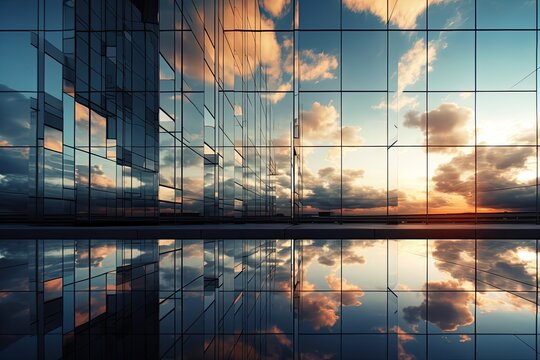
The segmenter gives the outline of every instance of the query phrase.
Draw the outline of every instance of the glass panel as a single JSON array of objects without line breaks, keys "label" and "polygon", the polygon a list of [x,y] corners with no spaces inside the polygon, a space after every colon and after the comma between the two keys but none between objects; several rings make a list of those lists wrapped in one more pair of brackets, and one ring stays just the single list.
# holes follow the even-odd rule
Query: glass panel
[{"label": "glass panel", "polygon": [[387,86],[387,70],[386,57],[387,53],[386,34],[383,32],[371,32],[363,31],[361,32],[344,32],[342,35],[343,55],[343,73],[347,75],[343,77],[343,90],[369,90],[373,91],[380,90],[385,90]]},{"label": "glass panel", "polygon": [[299,63],[298,68],[299,90],[338,90],[340,85],[340,32],[300,32],[298,36],[298,55]]},{"label": "glass panel", "polygon": [[[341,135],[340,98],[339,93],[300,93],[300,132],[304,145],[339,145],[341,142]],[[360,130],[350,127],[344,131],[350,142],[356,143],[360,143]]]},{"label": "glass panel", "polygon": [[[35,111],[32,109],[33,99],[36,99],[36,93],[7,92],[0,91],[0,146],[6,146],[35,145]],[[7,89],[0,84],[0,89]]]},{"label": "glass panel", "polygon": [[335,147],[317,148],[307,147],[302,149],[304,153],[303,166],[303,195],[304,215],[316,217],[327,216],[339,216],[341,212],[341,152],[339,147]]},{"label": "glass panel", "polygon": [[299,27],[302,29],[339,29],[340,25],[340,0],[299,0],[299,16]]},{"label": "glass panel", "polygon": [[387,97],[386,93],[342,93],[342,115],[343,119],[342,124],[342,142],[344,146],[373,145],[386,146],[387,142],[387,136],[386,132],[387,122],[387,118],[386,103]]},{"label": "glass panel", "polygon": [[358,216],[359,221],[364,218],[369,219],[369,215],[386,215],[387,194],[386,193],[386,148],[362,147],[344,147],[342,150],[342,164],[343,168],[341,181],[343,197],[342,206],[344,216]]},{"label": "glass panel", "polygon": [[535,90],[534,77],[528,75],[535,70],[536,57],[535,52],[535,32],[517,31],[496,31],[491,32],[487,31],[477,32],[477,84],[479,90]]},{"label": "glass panel", "polygon": [[458,1],[446,2],[432,2],[428,9],[428,25],[430,29],[472,29],[475,25],[475,0],[456,0]]},{"label": "glass panel", "polygon": [[536,122],[536,109],[535,111],[536,98],[535,93],[520,92],[508,93],[499,92],[497,93],[486,93],[477,93],[477,141],[479,144],[492,145],[531,145],[535,144]]},{"label": "glass panel", "polygon": [[478,0],[477,5],[478,17],[478,28],[485,29],[534,29],[536,26],[536,1],[532,0],[517,0],[510,2],[503,0]]},{"label": "glass panel", "polygon": [[37,49],[32,45],[31,32],[18,32],[2,31],[0,34],[0,78],[4,91],[37,91]]},{"label": "glass panel", "polygon": [[452,91],[457,90],[461,91],[474,90],[475,84],[474,64],[475,64],[475,32],[456,32],[429,32],[429,43],[435,45],[428,48],[428,59],[435,58],[428,74],[428,84],[429,90],[439,91],[441,90]]},{"label": "glass panel", "polygon": [[60,131],[51,127],[45,126],[44,139],[44,144],[45,148],[58,152],[62,152],[63,148],[62,133],[62,131]]}]

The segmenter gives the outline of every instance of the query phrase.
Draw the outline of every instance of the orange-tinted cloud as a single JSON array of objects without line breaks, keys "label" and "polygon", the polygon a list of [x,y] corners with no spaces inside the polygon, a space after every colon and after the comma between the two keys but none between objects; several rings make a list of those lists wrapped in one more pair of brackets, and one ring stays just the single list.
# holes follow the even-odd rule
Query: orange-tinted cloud
[{"label": "orange-tinted cloud", "polygon": [[349,143],[362,144],[363,140],[360,135],[361,128],[351,126],[341,127],[340,116],[339,112],[331,101],[326,105],[316,101],[311,104],[311,109],[305,110],[301,113],[301,134],[304,145],[314,145],[323,142],[330,142],[334,143],[342,137]]},{"label": "orange-tinted cloud", "polygon": [[260,0],[260,3],[265,10],[271,15],[275,17],[279,17],[283,16],[287,9],[287,8],[291,1],[289,0]]},{"label": "orange-tinted cloud", "polygon": [[318,140],[335,140],[340,138],[341,127],[339,122],[340,114],[332,102],[325,105],[318,102],[314,102],[309,110],[304,110],[301,114],[301,128],[304,144],[309,144]]},{"label": "orange-tinted cloud", "polygon": [[100,188],[112,189],[116,187],[116,179],[109,178],[107,174],[103,170],[102,165],[93,165],[91,172],[91,180],[92,186]]},{"label": "orange-tinted cloud", "polygon": [[[401,360],[416,360],[416,358],[413,354],[409,354],[405,349],[404,344],[415,340],[414,336],[410,335],[405,331],[398,325],[389,329],[389,333],[397,333],[398,347],[398,358]],[[383,328],[380,332],[384,332]]]},{"label": "orange-tinted cloud", "polygon": [[432,67],[432,63],[436,60],[438,47],[440,46],[438,42],[433,40],[428,43],[427,55],[426,52],[426,45],[424,39],[419,39],[414,44],[400,59],[398,63],[398,84],[397,91],[400,95],[407,87],[416,83],[426,71],[431,71]]},{"label": "orange-tinted cloud", "polygon": [[369,12],[378,17],[382,22],[386,23],[390,14],[391,14],[390,22],[400,28],[416,28],[416,23],[419,16],[424,13],[428,5],[442,3],[450,0],[402,0],[401,2],[398,0],[390,0],[388,3],[389,10],[387,10],[387,2],[382,0],[344,0],[343,3],[346,8],[354,12]]}]

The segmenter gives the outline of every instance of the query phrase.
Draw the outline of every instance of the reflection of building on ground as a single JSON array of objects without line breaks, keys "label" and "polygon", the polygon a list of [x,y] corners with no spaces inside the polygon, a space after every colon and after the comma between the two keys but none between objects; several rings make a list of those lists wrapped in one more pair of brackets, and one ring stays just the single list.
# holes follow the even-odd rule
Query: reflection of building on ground
[{"label": "reflection of building on ground", "polygon": [[[5,327],[2,332],[1,358],[39,358],[43,357],[86,358],[135,357],[142,355],[147,358],[156,358],[159,353],[159,323],[158,266],[157,259],[147,255],[131,256],[133,250],[156,251],[156,242],[122,249],[122,242],[110,241],[103,246],[94,244],[89,245],[88,241],[65,241],[29,240],[4,242],[0,246],[9,263],[1,267],[4,295],[0,301],[0,309]],[[17,335],[7,335],[11,330]]]},{"label": "reflection of building on ground", "polygon": [[[149,358],[225,358],[244,359],[275,354],[279,358],[328,356],[354,354],[359,344],[373,358],[402,356],[431,357],[445,347],[456,358],[492,358],[499,353],[507,354],[501,346],[510,348],[523,359],[535,359],[536,313],[538,240],[529,238],[536,231],[534,225],[464,227],[464,236],[469,229],[492,239],[456,238],[455,230],[448,226],[393,227],[384,224],[375,229],[350,225],[319,225],[289,227],[305,239],[199,239],[186,227],[177,227],[177,232],[193,239],[121,240],[0,240],[0,314],[3,320],[0,327],[0,358],[32,358],[47,354],[55,357],[78,358],[128,357],[142,354]],[[243,225],[226,225],[221,233],[225,237],[246,237],[254,228]],[[418,239],[418,229],[441,235],[447,239]],[[410,239],[381,239],[377,231],[406,235]],[[348,234],[351,239],[327,239],[328,234]],[[21,237],[33,229],[17,227]],[[100,229],[95,227],[84,234],[98,234]],[[200,225],[197,231],[201,234],[206,225]],[[171,229],[163,228],[164,233],[171,234]]]},{"label": "reflection of building on ground", "polygon": [[0,270],[1,280],[0,313],[3,319],[0,329],[0,358],[38,358],[50,356],[68,358],[203,358],[238,358],[247,353],[260,354],[264,352],[265,337],[261,335],[268,329],[275,270],[275,241],[259,240],[50,240],[0,240]]}]

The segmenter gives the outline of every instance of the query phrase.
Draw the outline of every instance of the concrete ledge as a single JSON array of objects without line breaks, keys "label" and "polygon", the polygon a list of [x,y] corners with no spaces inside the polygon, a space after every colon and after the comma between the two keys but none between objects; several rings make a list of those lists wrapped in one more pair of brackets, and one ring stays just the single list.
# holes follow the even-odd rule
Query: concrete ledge
[{"label": "concrete ledge", "polygon": [[470,225],[397,225],[375,224],[302,224],[298,225],[270,223],[266,224],[217,224],[142,226],[60,226],[0,225],[0,239],[423,239],[427,238],[434,239],[540,239],[540,225],[528,224],[492,224]]}]

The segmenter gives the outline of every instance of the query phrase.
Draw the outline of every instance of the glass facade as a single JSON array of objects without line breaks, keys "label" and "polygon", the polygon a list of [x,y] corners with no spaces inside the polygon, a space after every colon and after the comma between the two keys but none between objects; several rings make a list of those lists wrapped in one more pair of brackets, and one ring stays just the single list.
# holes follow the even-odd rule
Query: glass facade
[{"label": "glass facade", "polygon": [[0,212],[2,221],[87,221],[126,220],[167,221],[257,219],[281,221],[454,222],[510,221],[538,222],[540,206],[538,199],[538,4],[536,0],[160,0],[32,0],[26,1],[4,0],[0,6]]},{"label": "glass facade", "polygon": [[1,87],[0,172],[1,214],[5,218],[92,220],[115,218],[144,218],[157,216],[157,193],[159,157],[159,135],[157,123],[159,104],[156,90],[158,86],[158,8],[142,1],[84,1],[35,0],[30,2],[2,1],[0,41],[1,53],[0,79]]}]

